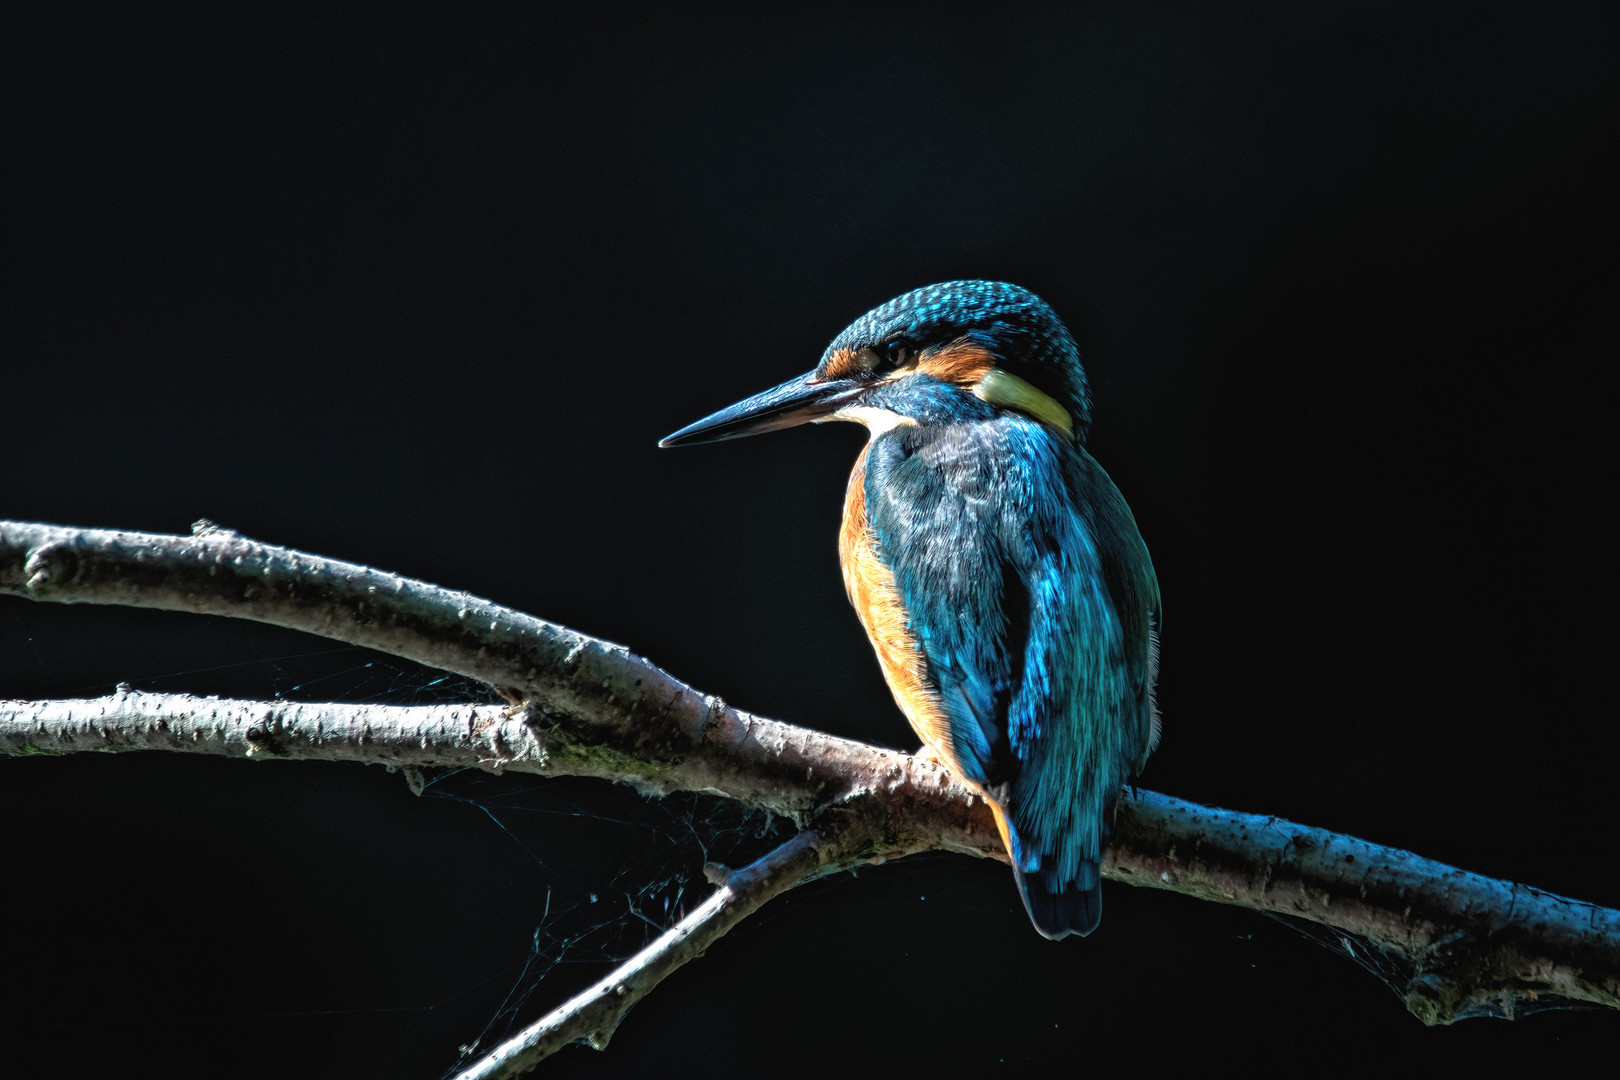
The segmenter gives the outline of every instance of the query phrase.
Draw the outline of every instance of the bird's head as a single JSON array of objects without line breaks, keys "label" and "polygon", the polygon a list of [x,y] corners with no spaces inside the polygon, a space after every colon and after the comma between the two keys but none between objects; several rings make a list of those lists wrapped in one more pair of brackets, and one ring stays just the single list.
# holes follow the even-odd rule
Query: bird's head
[{"label": "bird's head", "polygon": [[1022,413],[1075,440],[1083,439],[1090,420],[1089,390],[1074,340],[1047,304],[1028,290],[1006,283],[957,280],[911,291],[867,312],[832,340],[815,370],[697,421],[660,441],[661,447],[711,442],[832,419],[860,421],[876,432],[898,425],[936,423],[1002,409]]}]

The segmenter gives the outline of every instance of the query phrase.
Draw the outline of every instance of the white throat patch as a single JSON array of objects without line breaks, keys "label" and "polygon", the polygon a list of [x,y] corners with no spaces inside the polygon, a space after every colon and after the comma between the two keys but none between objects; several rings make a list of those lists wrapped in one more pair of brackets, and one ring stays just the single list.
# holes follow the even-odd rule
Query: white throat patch
[{"label": "white throat patch", "polygon": [[851,420],[861,423],[868,428],[870,437],[874,438],[899,426],[907,425],[915,426],[917,422],[913,419],[887,409],[871,406],[851,405],[839,409],[825,418]]}]

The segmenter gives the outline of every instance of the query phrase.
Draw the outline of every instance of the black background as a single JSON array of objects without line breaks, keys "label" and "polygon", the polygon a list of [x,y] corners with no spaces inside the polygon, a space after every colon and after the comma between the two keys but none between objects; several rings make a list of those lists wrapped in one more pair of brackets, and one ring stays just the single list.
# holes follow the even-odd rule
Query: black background
[{"label": "black background", "polygon": [[[864,433],[842,424],[692,450],[657,451],[658,436],[810,366],[847,321],[902,290],[959,276],[1014,280],[1044,295],[1075,330],[1094,382],[1094,450],[1133,505],[1163,585],[1163,741],[1143,784],[1191,799],[1306,821],[1595,902],[1620,903],[1612,855],[1607,539],[1615,286],[1615,27],[1609,4],[1026,6],[998,17],[923,5],[702,13],[672,6],[377,13],[360,6],[13,7],[4,18],[4,398],[0,400],[0,516],[179,533],[204,515],[249,535],[460,587],[625,645],[739,707],[887,745],[912,745],[841,592],[834,543],[843,483]],[[547,885],[594,881],[605,810],[529,836],[553,877],[471,804],[415,798],[382,770],[133,756],[0,762],[5,826],[5,1058],[48,1054],[71,1074],[439,1076],[494,1012],[526,954]],[[1560,1013],[1426,1030],[1356,964],[1259,915],[1113,886],[1099,933],[1055,946],[1030,930],[1003,865],[940,856],[877,869],[780,900],[635,1009],[606,1055],[571,1049],[552,1063],[561,1075],[647,1075],[655,1068],[859,1074],[904,1061],[942,1075],[1119,1064],[1570,1066],[1620,1033],[1611,1014]],[[324,643],[244,623],[0,600],[0,695],[89,697],[124,679],[150,689],[321,697],[357,679],[355,654],[287,661]],[[569,964],[534,993],[530,1019],[595,971]]]}]

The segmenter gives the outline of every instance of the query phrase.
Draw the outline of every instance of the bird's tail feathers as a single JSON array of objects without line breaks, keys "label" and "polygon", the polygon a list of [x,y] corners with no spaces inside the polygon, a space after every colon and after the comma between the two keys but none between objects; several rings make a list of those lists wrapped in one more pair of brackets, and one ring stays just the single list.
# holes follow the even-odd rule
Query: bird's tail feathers
[{"label": "bird's tail feathers", "polygon": [[[1098,858],[1081,853],[1071,854],[1072,874],[1065,876],[1059,872],[1057,857],[1029,849],[1002,809],[1006,790],[991,790],[989,800],[995,821],[1011,861],[1016,884],[1028,915],[1038,932],[1052,940],[1060,940],[1072,933],[1086,936],[1098,927],[1101,916],[1101,878]],[[1097,852],[1099,845],[1092,844],[1092,850]]]},{"label": "bird's tail feathers", "polygon": [[1052,869],[1036,869],[1028,873],[1014,864],[1015,878],[1027,912],[1036,929],[1045,937],[1052,940],[1060,940],[1073,932],[1085,937],[1100,924],[1102,906],[1100,869],[1096,861],[1082,861],[1074,880],[1065,881]]}]

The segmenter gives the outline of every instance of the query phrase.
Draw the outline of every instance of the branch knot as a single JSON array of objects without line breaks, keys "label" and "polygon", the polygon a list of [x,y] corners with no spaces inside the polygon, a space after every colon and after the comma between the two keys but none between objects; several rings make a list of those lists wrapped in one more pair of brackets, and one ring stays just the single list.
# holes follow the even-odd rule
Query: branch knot
[{"label": "branch knot", "polygon": [[61,588],[72,583],[78,574],[79,560],[75,544],[70,540],[52,540],[31,551],[24,566],[25,587],[32,591],[44,591],[52,587]]}]

